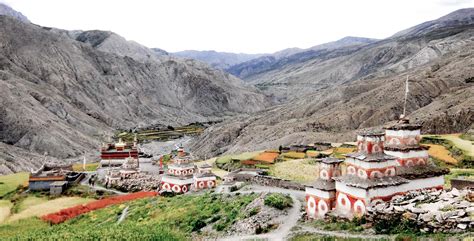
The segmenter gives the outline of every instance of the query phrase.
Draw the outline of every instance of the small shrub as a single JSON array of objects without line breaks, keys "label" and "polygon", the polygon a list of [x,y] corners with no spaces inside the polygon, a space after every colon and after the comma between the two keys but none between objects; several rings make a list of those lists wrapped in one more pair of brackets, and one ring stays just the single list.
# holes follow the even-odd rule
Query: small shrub
[{"label": "small shrub", "polygon": [[194,220],[190,223],[190,226],[193,228],[191,229],[193,232],[198,231],[207,225],[206,224],[206,223],[199,218],[200,219]]},{"label": "small shrub", "polygon": [[416,222],[411,220],[404,219],[401,215],[395,215],[391,217],[389,218],[391,219],[379,219],[375,220],[374,225],[374,229],[377,234],[415,234],[419,233],[419,228]]},{"label": "small shrub", "polygon": [[252,209],[251,209],[248,215],[250,217],[255,215],[259,213],[260,212],[260,208],[256,207]]},{"label": "small shrub", "polygon": [[267,195],[264,200],[264,204],[268,206],[276,208],[282,210],[288,207],[291,207],[293,203],[293,202],[290,196],[279,193],[273,193],[268,195]]},{"label": "small shrub", "polygon": [[214,217],[213,215],[209,221],[209,223],[213,223],[218,221],[222,218],[221,217],[220,215],[214,215]]},{"label": "small shrub", "polygon": [[218,223],[214,225],[213,228],[217,231],[223,231],[226,227],[227,226],[223,223]]}]

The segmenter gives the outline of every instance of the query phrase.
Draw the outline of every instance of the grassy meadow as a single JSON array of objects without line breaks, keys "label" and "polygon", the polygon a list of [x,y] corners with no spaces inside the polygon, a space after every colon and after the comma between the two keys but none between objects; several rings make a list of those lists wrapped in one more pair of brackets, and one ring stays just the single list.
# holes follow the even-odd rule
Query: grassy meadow
[{"label": "grassy meadow", "polygon": [[301,183],[310,183],[316,180],[318,176],[318,169],[316,164],[314,164],[314,161],[305,159],[298,159],[296,160],[291,160],[287,161],[279,162],[271,166],[269,170],[269,175],[277,177],[283,179],[292,180]]},{"label": "grassy meadow", "polygon": [[28,186],[28,182],[29,174],[28,172],[20,172],[22,173],[17,173],[8,175],[4,175],[0,176],[0,198],[11,192],[15,190],[20,186]]},{"label": "grassy meadow", "polygon": [[78,164],[73,164],[73,170],[79,172],[86,171],[90,172],[92,171],[96,171],[98,168],[100,164],[101,163],[88,163],[85,165],[85,169],[84,171],[84,167],[82,163],[76,163]]},{"label": "grassy meadow", "polygon": [[[9,239],[35,239],[39,237],[48,237],[48,239],[63,240],[101,239],[122,240],[185,240],[194,237],[198,237],[206,231],[200,231],[205,227],[211,231],[224,231],[239,219],[247,217],[241,210],[256,198],[256,194],[230,196],[207,193],[202,195],[184,195],[173,197],[157,197],[142,199],[93,211],[60,224],[51,226],[35,217],[10,222],[0,225],[0,236]],[[127,206],[129,208],[126,217],[122,222],[118,221]]]}]

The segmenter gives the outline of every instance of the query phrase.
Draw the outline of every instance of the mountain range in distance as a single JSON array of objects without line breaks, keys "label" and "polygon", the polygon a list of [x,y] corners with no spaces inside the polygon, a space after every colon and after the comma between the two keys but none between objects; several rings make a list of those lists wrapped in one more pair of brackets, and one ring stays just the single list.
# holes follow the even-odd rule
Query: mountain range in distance
[{"label": "mountain range in distance", "polygon": [[[314,46],[306,49],[296,48],[289,48],[270,54],[251,54],[239,53],[219,52],[212,50],[203,51],[189,50],[171,53],[176,56],[199,60],[205,62],[215,68],[224,70],[240,78],[245,79],[248,75],[252,75],[273,68],[277,68],[277,62],[281,62],[302,61],[301,57],[311,58],[310,53],[300,54],[299,59],[296,54],[307,52],[311,52],[326,49],[333,49],[350,46],[354,46],[368,44],[378,40],[375,39],[348,36],[339,40]],[[252,65],[258,67],[249,73],[248,67]]]},{"label": "mountain range in distance", "polygon": [[241,54],[210,51],[186,51],[171,53],[159,48],[149,48],[112,32],[99,30],[72,31],[40,26],[30,23],[27,18],[4,5],[0,5],[0,22],[0,143],[0,173],[7,173],[39,167],[45,159],[75,159],[96,149],[99,143],[119,129],[130,129],[155,125],[183,125],[194,122],[223,121],[205,130],[203,134],[192,141],[191,150],[196,156],[208,156],[277,147],[281,145],[307,143],[318,141],[351,141],[355,131],[367,128],[380,128],[383,124],[397,119],[401,115],[406,76],[409,76],[410,94],[407,105],[409,116],[413,121],[423,124],[424,132],[435,133],[463,132],[471,128],[474,121],[474,9],[462,9],[435,20],[423,23],[380,40],[367,38],[349,37],[306,49],[292,48],[269,54]]},{"label": "mountain range in distance", "polygon": [[330,49],[309,50],[291,55],[278,63],[269,58],[265,61],[260,61],[261,57],[239,64],[229,69],[247,69],[242,79],[249,84],[255,86],[281,103],[262,112],[249,116],[243,116],[212,126],[194,142],[193,148],[197,154],[208,155],[226,154],[271,148],[281,145],[309,143],[322,140],[341,142],[350,140],[357,130],[368,128],[380,128],[383,124],[397,119],[402,112],[405,88],[405,79],[409,76],[410,90],[407,106],[407,110],[412,121],[422,124],[424,133],[446,133],[463,132],[474,127],[474,8],[459,10],[435,20],[429,21],[397,33],[387,39]]}]

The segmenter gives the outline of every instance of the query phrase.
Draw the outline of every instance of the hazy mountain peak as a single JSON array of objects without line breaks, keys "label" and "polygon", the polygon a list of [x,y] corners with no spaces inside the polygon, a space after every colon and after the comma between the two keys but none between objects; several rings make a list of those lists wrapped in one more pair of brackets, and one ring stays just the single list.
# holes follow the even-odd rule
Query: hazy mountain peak
[{"label": "hazy mountain peak", "polygon": [[391,37],[400,37],[405,36],[420,35],[425,34],[434,30],[442,28],[460,26],[466,26],[474,24],[474,8],[466,8],[464,9],[460,9],[450,13],[437,19],[425,22],[410,28],[401,31],[396,33]]},{"label": "hazy mountain peak", "polygon": [[189,58],[199,60],[204,62],[216,68],[221,69],[225,69],[231,66],[253,59],[262,56],[262,54],[249,54],[239,53],[219,52],[212,50],[199,51],[197,50],[187,50],[173,53],[173,55],[180,57]]},{"label": "hazy mountain peak", "polygon": [[26,16],[19,12],[14,10],[14,9],[7,5],[2,3],[0,3],[0,15],[6,15],[14,18],[23,22],[27,22],[28,23],[30,22]]},{"label": "hazy mountain peak", "polygon": [[130,41],[119,35],[113,32],[108,31],[96,30],[91,30],[89,31],[84,31],[78,34],[75,38],[78,41],[86,43],[99,50],[105,52],[113,53],[122,56],[127,56],[141,62],[146,62],[152,60],[158,60],[158,56],[167,55],[166,51],[153,50],[146,47],[134,41]]},{"label": "hazy mountain peak", "polygon": [[465,21],[471,21],[471,23],[474,19],[474,8],[463,8],[465,9],[460,9],[450,13],[442,17],[437,19],[439,21],[448,21],[452,20]]}]

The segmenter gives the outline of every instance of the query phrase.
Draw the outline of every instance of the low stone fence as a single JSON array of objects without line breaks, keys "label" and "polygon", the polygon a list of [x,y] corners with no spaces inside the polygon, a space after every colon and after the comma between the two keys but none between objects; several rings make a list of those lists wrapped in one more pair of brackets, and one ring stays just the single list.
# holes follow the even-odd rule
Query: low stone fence
[{"label": "low stone fence", "polygon": [[455,179],[451,179],[451,184],[452,188],[456,188],[456,189],[460,190],[465,188],[474,189],[474,180],[465,179],[461,178],[453,178]]},{"label": "low stone fence", "polygon": [[300,190],[304,191],[305,189],[305,185],[287,180],[282,179],[269,176],[257,175],[258,176],[254,176],[251,182],[258,185],[265,186],[279,187],[280,188],[295,190]]},{"label": "low stone fence", "polygon": [[409,192],[405,195],[394,198],[389,202],[379,203],[367,208],[367,220],[382,229],[389,229],[391,225],[395,223],[399,224],[402,221],[409,221],[412,228],[416,228],[423,232],[431,233],[442,232],[459,232],[472,231],[474,228],[474,222],[472,218],[474,214],[474,192],[468,189],[459,190],[454,187],[451,191],[445,190],[432,191],[426,190]]},{"label": "low stone fence", "polygon": [[267,172],[259,169],[245,169],[241,168],[230,173],[234,178],[235,181],[243,182],[247,182],[258,185],[264,186],[268,186],[281,188],[295,190],[300,190],[305,191],[305,185],[288,180],[278,178],[270,176],[265,175],[261,175]]}]

